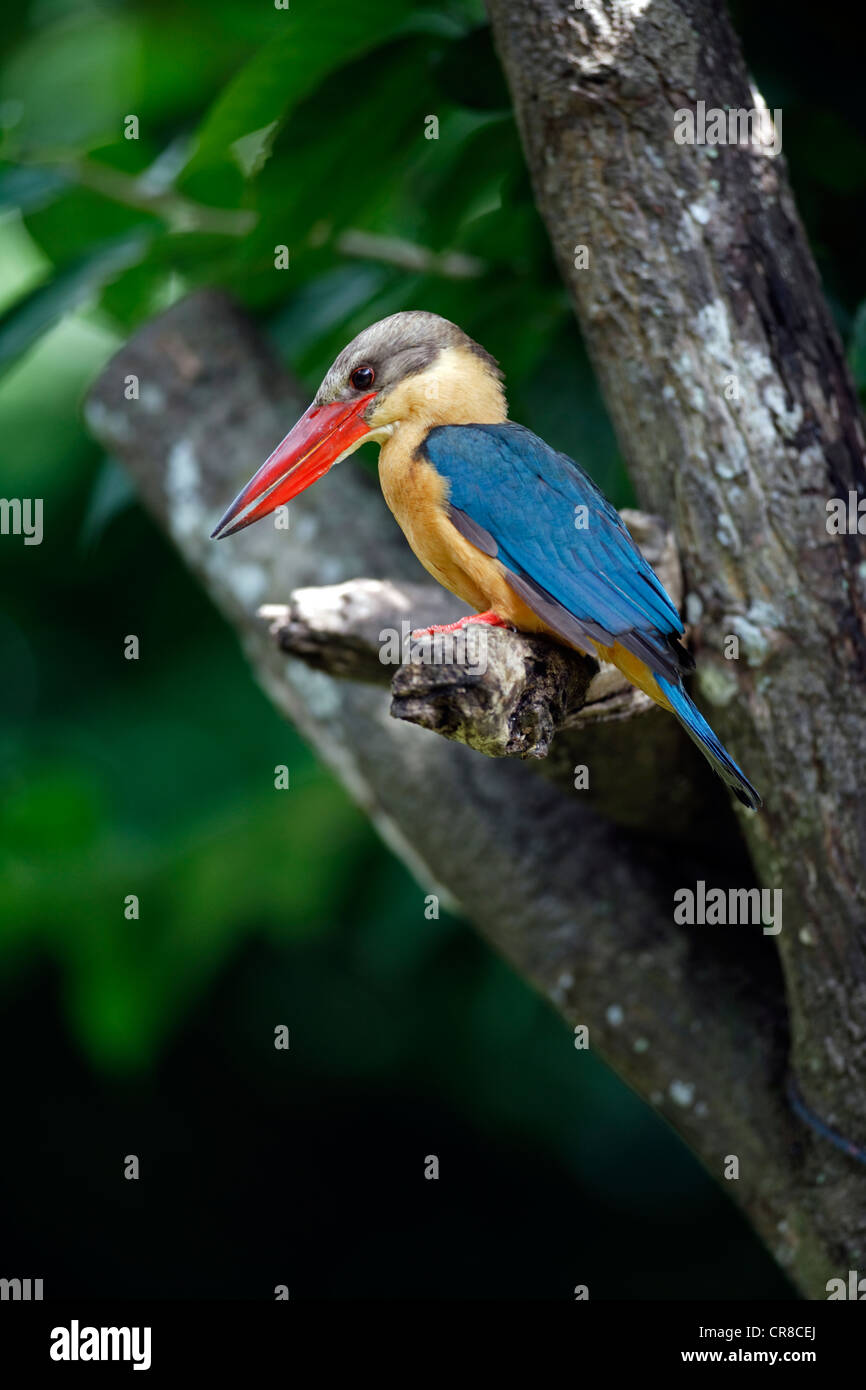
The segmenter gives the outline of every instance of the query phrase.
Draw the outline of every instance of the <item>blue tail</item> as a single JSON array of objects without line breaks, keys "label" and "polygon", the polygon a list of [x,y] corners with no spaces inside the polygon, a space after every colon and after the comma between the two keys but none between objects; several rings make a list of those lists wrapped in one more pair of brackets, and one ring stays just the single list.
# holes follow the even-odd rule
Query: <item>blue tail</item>
[{"label": "blue tail", "polygon": [[676,716],[717,773],[744,805],[756,811],[762,804],[760,796],[733,760],[680,683],[671,681],[657,674],[656,681],[669,700]]}]

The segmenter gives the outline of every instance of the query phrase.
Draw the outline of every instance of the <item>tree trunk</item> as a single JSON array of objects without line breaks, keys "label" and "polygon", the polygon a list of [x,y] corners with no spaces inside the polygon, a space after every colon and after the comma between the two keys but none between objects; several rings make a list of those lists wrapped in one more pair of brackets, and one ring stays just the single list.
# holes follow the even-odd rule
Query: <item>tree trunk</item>
[{"label": "tree trunk", "polygon": [[[854,390],[792,197],[783,158],[753,144],[679,144],[674,135],[678,110],[762,108],[727,17],[715,0],[653,0],[652,5],[587,0],[578,8],[563,0],[487,0],[496,41],[507,74],[536,195],[642,505],[665,517],[676,533],[697,640],[701,692],[716,727],[765,797],[765,812],[745,819],[744,832],[762,883],[783,893],[784,926],[778,940],[790,1011],[793,1073],[811,1109],[862,1145],[866,1142],[866,883],[866,552],[861,536],[828,534],[827,502],[865,496],[863,431]],[[822,1144],[812,1145],[799,1177],[800,1203],[841,1273],[864,1259],[864,1171]],[[738,636],[740,660],[724,659],[725,640]],[[586,246],[590,266],[579,270],[575,247]]]}]

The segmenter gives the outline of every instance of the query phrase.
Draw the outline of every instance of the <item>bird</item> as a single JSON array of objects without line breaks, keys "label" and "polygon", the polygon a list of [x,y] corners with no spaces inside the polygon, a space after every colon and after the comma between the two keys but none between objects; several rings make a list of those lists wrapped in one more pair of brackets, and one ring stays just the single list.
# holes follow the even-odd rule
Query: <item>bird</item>
[{"label": "bird", "polygon": [[362,330],[335,359],[308,409],[229,506],[211,537],[226,538],[284,505],[367,441],[379,444],[379,477],[385,500],[424,569],[474,610],[456,623],[423,631],[452,631],[476,622],[540,634],[612,665],[658,705],[672,713],[742,804],[755,811],[762,805],[760,796],[719,740],[685,689],[683,678],[694,667],[679,612],[634,541],[620,515],[580,465],[520,424],[509,421],[502,372],[496,359],[455,324],[429,311],[398,311]]}]

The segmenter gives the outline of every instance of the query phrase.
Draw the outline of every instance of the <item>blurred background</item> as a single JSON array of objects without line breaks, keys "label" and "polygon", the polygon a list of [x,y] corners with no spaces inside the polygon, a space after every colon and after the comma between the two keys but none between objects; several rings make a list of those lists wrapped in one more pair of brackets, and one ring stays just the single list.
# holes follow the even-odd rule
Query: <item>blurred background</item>
[{"label": "blurred background", "polygon": [[[790,1288],[722,1192],[675,1136],[589,1053],[575,1051],[563,1024],[457,919],[425,920],[421,892],[253,683],[234,641],[138,504],[120,469],[85,434],[81,398],[100,366],[136,326],[197,284],[223,285],[252,310],[311,393],[336,351],[365,324],[401,308],[426,308],[456,319],[506,366],[513,416],[582,461],[619,506],[633,499],[539,220],[480,2],[291,0],[291,8],[227,1],[26,0],[4,15],[0,75],[0,494],[45,499],[44,544],[0,537],[0,767],[0,1035],[5,1141],[0,1150],[0,1276],[44,1277],[46,1295],[267,1298],[284,1282],[294,1298],[569,1298],[575,1283],[589,1283],[592,1298],[793,1297]],[[733,13],[767,104],[784,109],[784,148],[830,301],[860,383],[866,382],[862,257],[866,178],[860,55],[834,10],[742,1]],[[274,1051],[273,1020],[291,1028],[290,1052]],[[273,791],[273,767],[291,765],[292,791]],[[142,660],[122,660],[124,634],[140,635]],[[427,1153],[440,1156],[441,1181],[423,1181]],[[124,1181],[123,1160],[138,1154],[142,1179]],[[124,919],[128,893],[141,896],[141,920]],[[274,270],[274,246],[289,246],[290,269]]]}]

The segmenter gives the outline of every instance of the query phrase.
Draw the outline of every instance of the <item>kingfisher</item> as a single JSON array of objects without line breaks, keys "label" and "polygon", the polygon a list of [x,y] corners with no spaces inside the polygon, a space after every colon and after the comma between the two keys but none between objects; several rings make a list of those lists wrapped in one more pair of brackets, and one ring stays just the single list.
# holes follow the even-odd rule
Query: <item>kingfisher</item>
[{"label": "kingfisher", "polygon": [[508,417],[502,371],[494,358],[455,324],[431,312],[404,310],[363,329],[338,356],[324,377],[312,404],[234,500],[211,535],[222,539],[261,519],[299,494],[368,440],[379,444],[379,476],[385,500],[424,569],[474,611],[456,623],[423,630],[430,634],[482,623],[541,634],[618,668],[628,680],[661,707],[673,713],[719,775],[746,807],[756,810],[762,801],[686,692],[682,678],[695,664],[680,640],[685,632],[679,613],[615,509],[581,466]]}]

